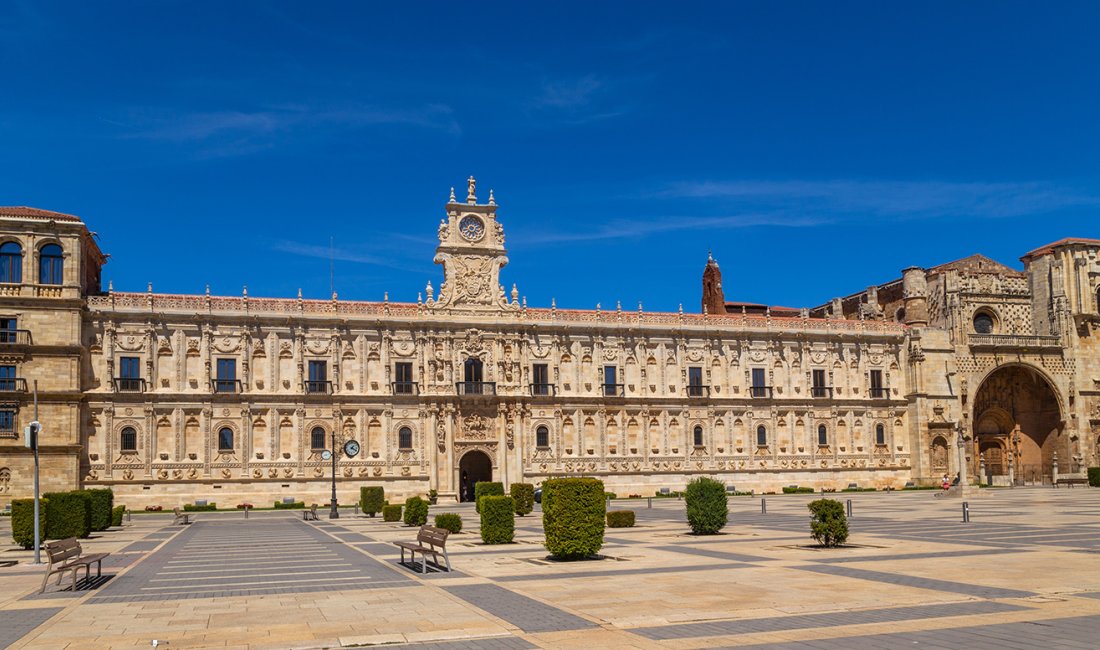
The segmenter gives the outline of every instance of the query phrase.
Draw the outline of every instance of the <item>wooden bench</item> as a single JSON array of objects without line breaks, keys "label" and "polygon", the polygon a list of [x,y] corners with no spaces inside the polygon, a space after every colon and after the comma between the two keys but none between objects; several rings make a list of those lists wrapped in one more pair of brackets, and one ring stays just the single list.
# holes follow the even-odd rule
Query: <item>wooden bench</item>
[{"label": "wooden bench", "polygon": [[1075,485],[1088,485],[1088,479],[1080,477],[1059,477],[1055,483],[1054,487],[1056,488],[1061,485],[1065,485],[1072,488]]},{"label": "wooden bench", "polygon": [[318,504],[312,504],[309,509],[303,511],[303,521],[318,521],[317,511],[318,507]]},{"label": "wooden bench", "polygon": [[441,554],[445,561],[447,571],[451,572],[451,567],[445,546],[447,538],[451,532],[446,529],[425,525],[420,527],[415,544],[408,542],[394,542],[401,550],[401,563],[404,564],[405,551],[410,551],[410,562],[415,566],[415,556],[418,552],[422,557],[421,573],[426,573],[427,556],[432,555],[434,564],[440,568],[438,559]]},{"label": "wooden bench", "polygon": [[108,553],[83,554],[82,547],[75,537],[52,542],[48,542],[45,546],[48,562],[40,593],[45,592],[49,577],[54,574],[60,574],[56,584],[60,585],[66,571],[72,571],[72,590],[76,591],[79,568],[84,567],[86,572],[86,580],[90,580],[90,566],[94,563],[97,567],[97,578],[101,577],[101,561],[110,554]]},{"label": "wooden bench", "polygon": [[184,525],[190,524],[190,514],[183,512],[179,507],[175,507],[173,512],[175,518],[173,522],[173,525],[181,524]]}]

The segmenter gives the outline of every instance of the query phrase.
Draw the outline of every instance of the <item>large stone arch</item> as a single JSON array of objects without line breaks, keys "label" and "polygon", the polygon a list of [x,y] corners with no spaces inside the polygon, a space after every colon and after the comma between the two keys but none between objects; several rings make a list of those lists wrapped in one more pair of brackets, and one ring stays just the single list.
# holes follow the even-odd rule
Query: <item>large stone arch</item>
[{"label": "large stone arch", "polygon": [[976,453],[972,457],[973,471],[978,471],[983,451],[990,456],[990,473],[1007,474],[1011,466],[1016,482],[1035,483],[1051,480],[1055,458],[1067,459],[1062,432],[1065,424],[1061,397],[1053,381],[1040,369],[1025,363],[1014,363],[999,366],[988,373],[981,381],[974,395],[972,417]]}]

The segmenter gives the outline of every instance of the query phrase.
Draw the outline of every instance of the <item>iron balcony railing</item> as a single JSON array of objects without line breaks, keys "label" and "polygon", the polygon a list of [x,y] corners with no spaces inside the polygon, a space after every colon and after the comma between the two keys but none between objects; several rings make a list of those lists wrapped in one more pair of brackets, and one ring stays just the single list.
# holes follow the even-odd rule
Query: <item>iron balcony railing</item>
[{"label": "iron balcony railing", "polygon": [[142,393],[146,391],[147,384],[144,378],[122,377],[114,378],[114,383],[116,392],[127,392]]},{"label": "iron balcony railing", "polygon": [[889,397],[889,387],[873,387],[869,389],[869,394],[871,398],[878,399],[885,399]]},{"label": "iron balcony railing", "polygon": [[242,393],[242,385],[240,380],[236,379],[211,379],[212,388],[215,393]]},{"label": "iron balcony railing", "polygon": [[456,382],[456,391],[458,395],[496,395],[496,382]]},{"label": "iron balcony railing", "polygon": [[556,396],[556,385],[549,383],[531,383],[529,386],[531,396]]},{"label": "iron balcony railing", "polygon": [[814,398],[831,398],[833,395],[833,387],[817,386],[813,386],[811,389],[811,396]]},{"label": "iron balcony railing", "polygon": [[0,329],[0,345],[28,345],[32,344],[31,331],[23,329]]},{"label": "iron balcony railing", "polygon": [[0,392],[11,393],[25,393],[27,390],[27,386],[26,379],[22,378],[0,378]]},{"label": "iron balcony railing", "polygon": [[327,380],[308,380],[304,382],[305,384],[305,392],[309,394],[330,394],[333,392],[332,387],[332,382]]},{"label": "iron balcony railing", "polygon": [[772,398],[772,386],[751,386],[749,389],[750,396],[753,398]]},{"label": "iron balcony railing", "polygon": [[391,382],[392,392],[396,395],[419,395],[418,382],[404,381],[394,381],[396,382]]},{"label": "iron balcony railing", "polygon": [[604,396],[611,397],[623,397],[625,394],[625,385],[618,383],[605,383],[601,385],[601,391]]},{"label": "iron balcony railing", "polygon": [[709,397],[711,393],[711,388],[709,385],[695,384],[688,384],[686,387],[688,397],[694,397],[698,398]]}]

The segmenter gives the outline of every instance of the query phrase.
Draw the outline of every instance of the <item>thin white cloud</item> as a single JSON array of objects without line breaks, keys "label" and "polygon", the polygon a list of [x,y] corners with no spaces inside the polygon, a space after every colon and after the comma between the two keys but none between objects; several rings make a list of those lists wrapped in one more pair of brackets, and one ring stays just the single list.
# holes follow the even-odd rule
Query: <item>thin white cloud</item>
[{"label": "thin white cloud", "polygon": [[680,217],[672,216],[649,220],[617,219],[595,229],[568,231],[544,231],[516,232],[512,240],[529,245],[639,238],[671,232],[698,230],[722,230],[762,226],[785,227],[806,227],[827,223],[827,219],[778,215],[758,215],[754,214],[707,217]]},{"label": "thin white cloud", "polygon": [[541,93],[532,101],[532,105],[537,108],[574,109],[588,106],[593,100],[595,94],[605,85],[590,74],[576,79],[548,81],[542,84]]},{"label": "thin white cloud", "polygon": [[325,259],[330,259],[356,263],[389,266],[391,262],[375,256],[355,252],[344,249],[320,245],[313,245],[290,241],[280,241],[271,246],[273,250],[300,256]]},{"label": "thin white cloud", "polygon": [[631,107],[624,105],[611,105],[613,98],[607,83],[590,74],[577,78],[552,80],[543,82],[537,95],[527,103],[533,117],[541,121],[548,120],[553,123],[580,125],[614,118],[628,112]]}]

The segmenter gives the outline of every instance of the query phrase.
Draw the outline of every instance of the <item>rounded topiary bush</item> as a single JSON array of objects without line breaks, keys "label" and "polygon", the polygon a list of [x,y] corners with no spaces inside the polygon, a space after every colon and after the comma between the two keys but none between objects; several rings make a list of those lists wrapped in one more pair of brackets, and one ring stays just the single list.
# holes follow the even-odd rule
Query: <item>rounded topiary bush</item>
[{"label": "rounded topiary bush", "polygon": [[[14,542],[26,549],[34,548],[34,499],[14,499],[12,503],[12,514],[11,518],[12,532]],[[40,502],[39,523],[40,539],[45,540],[48,503],[48,499],[42,498]]]},{"label": "rounded topiary bush", "polygon": [[844,507],[840,501],[831,499],[819,499],[809,503],[808,507],[811,513],[811,520],[810,525],[812,537],[824,547],[833,547],[841,545],[847,540],[849,532]]},{"label": "rounded topiary bush", "polygon": [[510,486],[510,494],[515,503],[515,515],[523,516],[532,512],[534,503],[534,485],[526,483],[515,483]]},{"label": "rounded topiary bush", "polygon": [[42,539],[64,539],[72,537],[87,537],[91,531],[91,497],[82,491],[48,493],[44,495],[48,501],[48,506],[46,510],[46,532]]},{"label": "rounded topiary bush", "polygon": [[414,496],[406,499],[404,510],[404,523],[408,526],[422,526],[426,524],[428,513],[429,505],[427,501],[418,496]]},{"label": "rounded topiary bush", "polygon": [[113,507],[113,491],[109,488],[103,489],[90,489],[84,490],[89,496],[91,501],[90,522],[92,531],[103,531],[108,529],[111,524],[111,511]]},{"label": "rounded topiary bush", "polygon": [[480,499],[484,496],[502,496],[505,494],[502,482],[477,482],[475,485],[475,509],[480,514]]},{"label": "rounded topiary bush", "polygon": [[124,516],[126,509],[125,505],[114,506],[112,513],[111,525],[114,527],[122,526]]},{"label": "rounded topiary bush", "polygon": [[572,560],[585,558],[598,552],[603,544],[606,511],[603,482],[593,478],[562,478],[548,480],[543,484],[542,503],[545,544],[550,553],[556,558]]},{"label": "rounded topiary bush", "polygon": [[479,501],[481,505],[480,520],[480,531],[483,542],[487,544],[503,544],[510,543],[514,540],[515,518],[515,504],[511,496],[505,496],[490,495],[482,497]]},{"label": "rounded topiary bush", "polygon": [[632,510],[615,510],[606,512],[607,527],[633,527],[635,524],[635,512]]},{"label": "rounded topiary bush", "polygon": [[397,522],[402,520],[402,506],[397,504],[393,505],[385,505],[382,509],[383,520],[386,522]]},{"label": "rounded topiary bush", "polygon": [[728,509],[727,496],[725,488],[721,482],[705,477],[700,477],[690,482],[685,491],[686,511],[689,524],[694,534],[715,534],[727,524]]},{"label": "rounded topiary bush", "polygon": [[380,512],[385,504],[385,495],[383,486],[363,486],[360,490],[360,507],[363,513],[368,515],[373,518],[376,513]]},{"label": "rounded topiary bush", "polygon": [[1100,467],[1091,467],[1087,468],[1087,472],[1088,482],[1090,486],[1095,487],[1100,487]]},{"label": "rounded topiary bush", "polygon": [[442,513],[435,516],[434,523],[437,528],[442,528],[448,530],[453,534],[458,533],[462,530],[462,521],[460,515],[453,513]]}]

